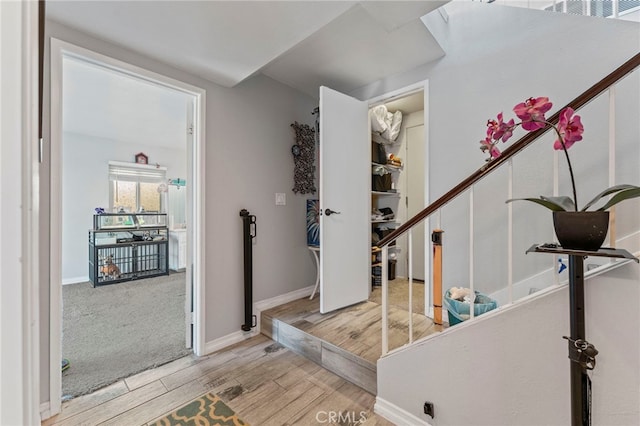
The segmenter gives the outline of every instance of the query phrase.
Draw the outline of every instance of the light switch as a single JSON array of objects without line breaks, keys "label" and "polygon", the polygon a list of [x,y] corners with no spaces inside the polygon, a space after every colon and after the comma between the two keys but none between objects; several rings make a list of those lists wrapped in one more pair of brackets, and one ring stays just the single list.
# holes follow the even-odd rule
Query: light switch
[{"label": "light switch", "polygon": [[282,206],[286,205],[286,194],[284,193],[275,193],[275,204],[278,205],[282,205]]}]

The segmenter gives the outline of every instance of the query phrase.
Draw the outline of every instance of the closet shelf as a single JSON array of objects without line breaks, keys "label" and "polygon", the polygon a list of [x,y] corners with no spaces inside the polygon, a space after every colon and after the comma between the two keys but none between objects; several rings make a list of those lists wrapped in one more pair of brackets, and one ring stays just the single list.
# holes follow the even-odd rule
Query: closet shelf
[{"label": "closet shelf", "polygon": [[396,192],[386,191],[371,191],[372,195],[381,196],[389,196],[400,197],[400,193]]},{"label": "closet shelf", "polygon": [[[393,251],[397,252],[401,251],[400,247],[394,245],[392,246],[388,246],[389,251]],[[378,246],[373,246],[371,250],[372,253],[377,253],[382,251],[383,250],[377,247]]]},{"label": "closet shelf", "polygon": [[396,172],[400,171],[402,170],[402,166],[399,166],[391,164],[383,164],[375,162],[372,162],[372,166],[379,166],[383,167],[389,171]]}]

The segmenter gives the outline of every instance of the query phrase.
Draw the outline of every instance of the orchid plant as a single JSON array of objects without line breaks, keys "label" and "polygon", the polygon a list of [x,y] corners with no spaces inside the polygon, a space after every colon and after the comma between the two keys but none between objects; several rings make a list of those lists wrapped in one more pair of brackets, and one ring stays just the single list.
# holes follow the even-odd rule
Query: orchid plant
[{"label": "orchid plant", "polygon": [[[562,196],[512,199],[506,201],[526,200],[539,204],[553,211],[578,211],[578,206],[574,174],[568,151],[575,143],[581,141],[584,130],[580,117],[572,108],[568,107],[561,111],[557,126],[546,120],[545,115],[551,108],[552,104],[547,97],[530,98],[512,108],[516,115],[521,121],[516,123],[513,118],[505,123],[502,111],[498,114],[496,119],[489,119],[487,123],[487,130],[485,139],[480,142],[480,149],[490,155],[487,161],[497,158],[502,154],[497,144],[509,140],[518,126],[529,132],[535,131],[549,126],[555,131],[557,138],[554,143],[554,149],[563,151],[567,162],[572,185],[573,197]],[[612,186],[601,192],[579,211],[585,211],[605,196],[613,195],[610,200],[596,211],[603,211],[622,201],[640,196],[640,187],[626,184]]]}]

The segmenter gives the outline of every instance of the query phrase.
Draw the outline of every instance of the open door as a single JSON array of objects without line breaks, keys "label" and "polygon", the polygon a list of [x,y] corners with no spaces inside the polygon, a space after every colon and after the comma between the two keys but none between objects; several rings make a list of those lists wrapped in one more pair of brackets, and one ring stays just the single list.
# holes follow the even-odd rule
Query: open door
[{"label": "open door", "polygon": [[321,209],[320,224],[320,312],[325,313],[366,300],[370,292],[370,179],[371,173],[368,110],[368,104],[328,88],[320,87],[320,205]]},{"label": "open door", "polygon": [[187,186],[186,219],[187,217],[187,254],[185,300],[185,343],[187,348],[193,348],[193,338],[195,325],[194,304],[194,285],[193,250],[190,248],[193,243],[194,211],[194,186],[195,180],[193,174],[194,164],[193,155],[195,144],[195,119],[194,115],[195,109],[195,99],[189,99],[186,106],[187,112],[186,144],[187,150],[187,160],[191,167],[187,166],[187,170],[192,170],[192,175],[188,177]]}]

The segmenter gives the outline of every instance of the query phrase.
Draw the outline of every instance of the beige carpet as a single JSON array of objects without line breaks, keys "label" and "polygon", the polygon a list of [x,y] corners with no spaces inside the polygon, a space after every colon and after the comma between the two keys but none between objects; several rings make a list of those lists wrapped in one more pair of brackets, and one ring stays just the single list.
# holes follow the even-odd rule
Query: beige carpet
[{"label": "beige carpet", "polygon": [[62,395],[66,399],[88,393],[131,375],[166,363],[190,353],[185,347],[185,273],[172,273],[171,275],[101,286],[93,288],[90,282],[63,286],[63,327],[62,356],[70,360],[70,368],[62,373]]}]

